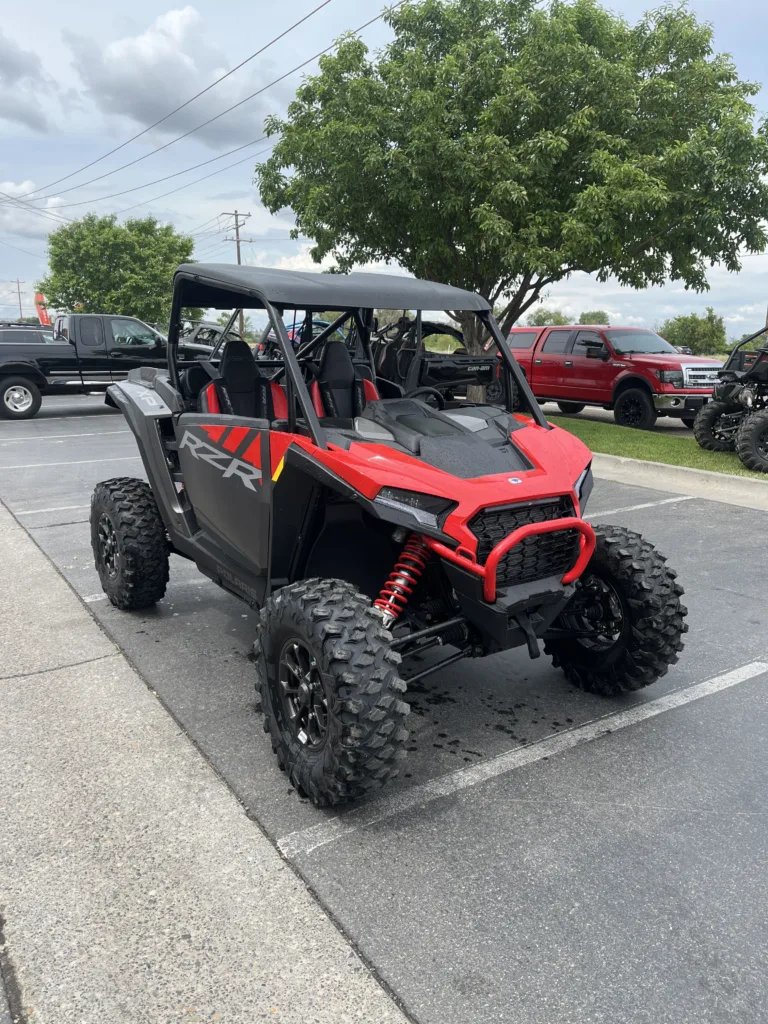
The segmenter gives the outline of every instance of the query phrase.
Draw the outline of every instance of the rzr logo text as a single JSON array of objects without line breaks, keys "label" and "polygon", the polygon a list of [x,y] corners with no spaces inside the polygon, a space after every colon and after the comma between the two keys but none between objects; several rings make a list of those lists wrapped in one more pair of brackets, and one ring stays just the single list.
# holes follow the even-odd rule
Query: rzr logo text
[{"label": "rzr logo text", "polygon": [[245,487],[255,492],[254,481],[261,481],[262,471],[236,458],[231,457],[191,434],[189,431],[185,431],[179,449],[187,448],[195,459],[204,461],[218,469],[222,472],[224,478],[239,477]]}]

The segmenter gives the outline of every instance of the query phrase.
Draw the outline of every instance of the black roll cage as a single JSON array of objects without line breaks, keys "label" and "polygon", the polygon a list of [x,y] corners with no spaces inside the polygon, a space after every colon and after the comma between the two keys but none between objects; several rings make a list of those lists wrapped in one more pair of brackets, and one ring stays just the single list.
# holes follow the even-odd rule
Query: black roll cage
[{"label": "black roll cage", "polygon": [[[313,443],[323,450],[327,448],[326,434],[315,411],[299,362],[324,343],[333,332],[353,318],[367,361],[376,377],[370,341],[374,310],[370,308],[345,308],[334,322],[294,350],[283,320],[283,315],[287,307],[274,304],[262,296],[231,290],[232,304],[224,308],[265,309],[283,355],[283,363],[269,379],[276,382],[285,375],[289,410],[288,430],[295,433],[297,400]],[[524,398],[533,419],[539,426],[550,428],[490,309],[474,311],[493,338],[501,355],[504,369],[511,377],[519,394]],[[177,356],[186,275],[177,274],[174,284],[167,349],[170,380],[174,388],[179,389],[179,368]],[[234,313],[208,359],[214,358],[236,318]],[[329,295],[328,306],[307,308],[305,316],[310,317],[322,308],[333,308],[333,298]],[[422,310],[416,311],[417,336],[421,338]]]},{"label": "black roll cage", "polygon": [[[745,346],[768,332],[768,323],[766,326],[741,341],[732,349],[726,362],[723,366],[722,370],[727,371],[735,355]],[[755,351],[761,352],[765,352],[768,345],[768,339],[765,345]]]}]

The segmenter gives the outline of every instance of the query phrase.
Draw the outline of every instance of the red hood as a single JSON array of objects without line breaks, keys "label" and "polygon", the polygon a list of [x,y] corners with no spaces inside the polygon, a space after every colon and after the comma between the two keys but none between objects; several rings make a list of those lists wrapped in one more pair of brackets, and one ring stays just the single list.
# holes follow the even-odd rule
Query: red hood
[{"label": "red hood", "polygon": [[616,354],[617,360],[628,361],[636,365],[645,366],[652,369],[661,368],[679,369],[684,365],[704,365],[722,367],[722,363],[710,357],[702,357],[677,353],[665,353],[654,354],[637,353],[622,355]]}]

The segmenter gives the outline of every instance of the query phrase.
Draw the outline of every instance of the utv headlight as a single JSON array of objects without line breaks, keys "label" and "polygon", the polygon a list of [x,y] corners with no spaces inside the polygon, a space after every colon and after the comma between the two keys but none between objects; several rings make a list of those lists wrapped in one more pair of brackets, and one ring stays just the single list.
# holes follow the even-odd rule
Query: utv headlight
[{"label": "utv headlight", "polygon": [[679,369],[675,370],[667,369],[657,370],[657,374],[661,382],[671,385],[676,388],[682,389],[684,386],[684,378],[683,371]]},{"label": "utv headlight", "polygon": [[374,503],[406,513],[422,525],[434,528],[441,529],[445,520],[452,510],[458,506],[457,502],[441,497],[403,489],[384,487],[375,498]]},{"label": "utv headlight", "polygon": [[593,476],[590,463],[581,474],[574,486],[575,491],[579,501],[580,512],[583,515],[588,500],[593,488]]}]

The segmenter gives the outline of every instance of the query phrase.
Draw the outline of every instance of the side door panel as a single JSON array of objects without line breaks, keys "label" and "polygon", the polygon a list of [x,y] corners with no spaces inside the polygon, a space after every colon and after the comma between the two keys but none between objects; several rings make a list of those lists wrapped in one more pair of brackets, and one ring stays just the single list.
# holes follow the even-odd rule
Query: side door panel
[{"label": "side door panel", "polygon": [[104,327],[110,371],[113,380],[124,380],[129,370],[142,366],[151,366],[165,368],[167,364],[167,349],[157,344],[157,335],[139,321],[129,317],[104,317]]},{"label": "side door panel", "polygon": [[198,413],[184,413],[176,422],[176,436],[184,486],[193,507],[199,527],[224,551],[255,574],[266,575],[269,566],[270,494],[271,487],[269,430],[266,422],[244,417]]},{"label": "side door panel", "polygon": [[601,345],[605,348],[605,341],[597,331],[579,330],[575,336],[565,359],[563,380],[564,394],[569,398],[576,401],[597,402],[608,402],[611,398],[611,385],[615,372],[610,362],[588,355],[592,342],[591,351],[597,351],[596,346]]},{"label": "side door panel", "polygon": [[110,383],[109,362],[104,334],[104,316],[80,316],[72,320],[70,330],[70,342],[75,343],[72,352],[77,354],[80,375],[84,384],[93,383]]},{"label": "side door panel", "polygon": [[533,389],[537,397],[559,398],[565,396],[564,379],[566,352],[570,338],[573,333],[572,329],[555,329],[548,332],[533,354],[532,377]]}]

